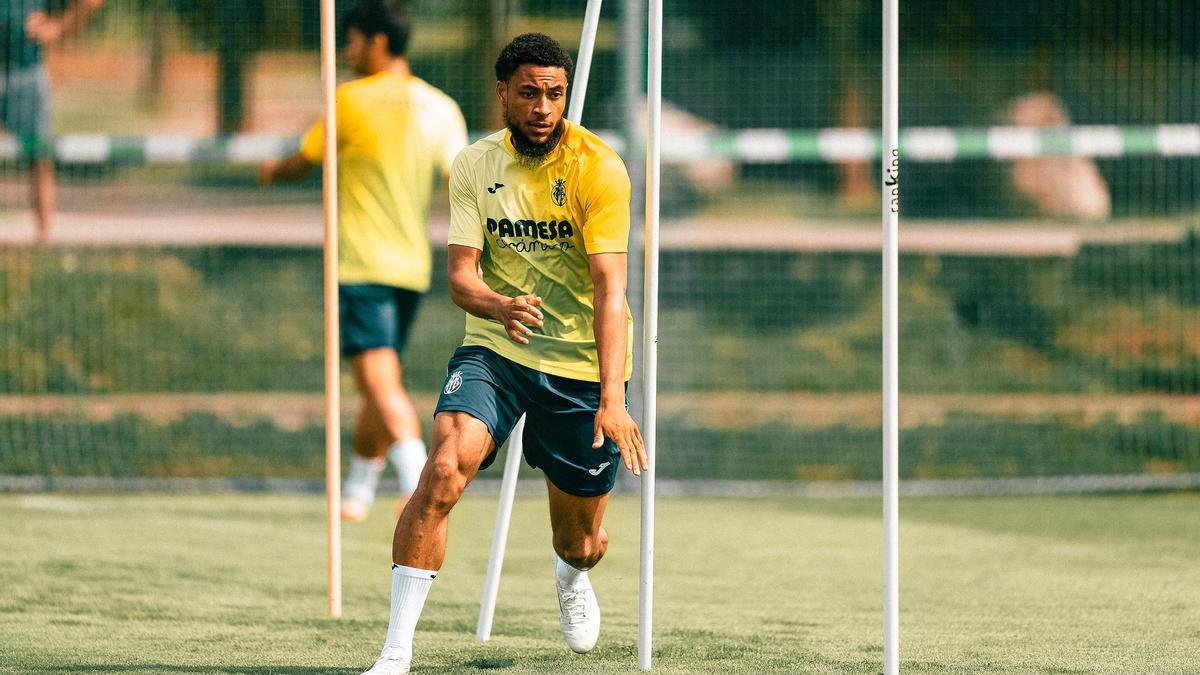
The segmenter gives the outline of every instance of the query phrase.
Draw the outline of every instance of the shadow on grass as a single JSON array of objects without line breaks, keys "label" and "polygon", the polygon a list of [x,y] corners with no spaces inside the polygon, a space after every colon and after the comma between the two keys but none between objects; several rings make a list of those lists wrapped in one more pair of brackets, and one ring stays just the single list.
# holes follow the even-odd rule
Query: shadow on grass
[{"label": "shadow on grass", "polygon": [[[133,664],[127,665],[105,664],[103,665],[77,665],[49,667],[39,672],[61,675],[72,673],[128,673],[137,674],[178,673],[246,675],[274,675],[357,674],[361,672],[362,668],[341,668],[298,666],[282,666],[278,667],[262,666],[191,666],[160,664]],[[515,659],[500,657],[495,658],[479,658],[444,668],[436,667],[417,667],[413,669],[414,674],[427,673],[460,673],[468,671],[485,671],[506,669],[515,665]]]},{"label": "shadow on grass", "polygon": [[236,665],[232,667],[225,665],[175,665],[164,663],[139,663],[126,665],[114,664],[90,665],[56,665],[40,671],[47,673],[65,675],[69,673],[141,673],[145,674],[156,673],[225,673],[235,675],[249,674],[264,675],[314,675],[318,673],[343,674],[360,674],[362,668],[332,668],[315,665],[279,665],[274,668],[269,665]]}]

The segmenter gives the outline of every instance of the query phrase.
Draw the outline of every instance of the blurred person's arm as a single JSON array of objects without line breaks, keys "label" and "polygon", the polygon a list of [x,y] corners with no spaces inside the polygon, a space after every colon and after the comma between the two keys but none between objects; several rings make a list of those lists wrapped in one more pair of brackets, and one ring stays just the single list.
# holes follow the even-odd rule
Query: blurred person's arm
[{"label": "blurred person's arm", "polygon": [[281,160],[268,160],[262,163],[259,168],[259,180],[262,185],[269,186],[279,182],[299,181],[309,176],[314,171],[314,164],[300,152]]},{"label": "blurred person's arm", "polygon": [[63,38],[80,33],[92,15],[101,8],[105,0],[78,0],[70,5],[65,11],[58,15],[50,16],[44,12],[38,11],[30,13],[26,20],[26,32],[29,38],[44,46],[54,43]]},{"label": "blurred person's arm", "polygon": [[262,185],[267,186],[282,182],[303,180],[313,172],[314,168],[322,163],[324,154],[324,139],[323,122],[317,121],[306,132],[302,138],[298,152],[282,160],[267,160],[259,166],[259,180]]}]

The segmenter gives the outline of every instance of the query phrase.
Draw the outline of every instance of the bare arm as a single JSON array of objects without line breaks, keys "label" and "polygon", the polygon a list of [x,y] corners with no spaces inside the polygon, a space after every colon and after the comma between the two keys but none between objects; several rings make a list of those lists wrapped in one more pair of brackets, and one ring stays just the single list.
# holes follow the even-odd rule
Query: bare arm
[{"label": "bare arm", "polygon": [[594,334],[598,352],[601,383],[601,398],[597,414],[593,447],[600,447],[604,437],[612,438],[620,450],[623,463],[635,475],[649,468],[640,431],[625,408],[625,367],[628,344],[628,329],[625,306],[627,275],[627,253],[605,253],[589,255],[589,270],[594,284]]},{"label": "bare arm", "polygon": [[448,270],[451,298],[456,305],[475,316],[500,322],[505,328],[510,338],[519,344],[529,344],[528,336],[534,333],[528,326],[543,327],[543,316],[537,308],[541,303],[541,299],[532,295],[524,295],[511,298],[495,292],[484,282],[479,272],[480,250],[469,246],[450,244],[448,248]]},{"label": "bare arm", "polygon": [[44,46],[51,44],[65,37],[77,34],[82,31],[88,20],[103,4],[104,0],[79,0],[70,5],[64,12],[57,16],[49,16],[43,12],[33,12],[26,19],[26,32],[29,37]]},{"label": "bare arm", "polygon": [[314,170],[314,165],[299,152],[283,160],[269,160],[262,163],[259,168],[259,178],[261,185],[270,186],[278,182],[293,181],[301,180],[309,176]]}]

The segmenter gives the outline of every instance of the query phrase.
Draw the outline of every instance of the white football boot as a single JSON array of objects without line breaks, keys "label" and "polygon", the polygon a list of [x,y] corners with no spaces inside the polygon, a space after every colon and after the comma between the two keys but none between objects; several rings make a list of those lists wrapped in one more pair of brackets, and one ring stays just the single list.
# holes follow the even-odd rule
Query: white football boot
[{"label": "white football boot", "polygon": [[364,675],[407,675],[410,671],[410,659],[397,655],[389,655],[385,656],[381,655],[380,657],[370,669],[361,674]]},{"label": "white football boot", "polygon": [[593,589],[585,571],[580,573],[572,588],[564,588],[556,582],[560,614],[560,627],[565,640],[570,649],[577,653],[588,653],[595,645],[599,636],[601,621],[600,609]]}]

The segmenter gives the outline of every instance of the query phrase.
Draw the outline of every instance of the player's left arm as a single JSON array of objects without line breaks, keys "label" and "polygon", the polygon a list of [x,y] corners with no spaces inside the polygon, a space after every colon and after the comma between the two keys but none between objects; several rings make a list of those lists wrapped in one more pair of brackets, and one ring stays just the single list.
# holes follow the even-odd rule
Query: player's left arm
[{"label": "player's left arm", "polygon": [[623,463],[635,476],[648,468],[643,439],[637,426],[625,407],[625,368],[627,351],[628,329],[626,309],[627,253],[601,253],[589,255],[589,270],[594,286],[594,336],[598,351],[601,382],[601,398],[596,416],[593,447],[599,449],[605,436],[611,439],[618,445]]},{"label": "player's left arm", "polygon": [[602,153],[589,162],[581,177],[581,203],[584,212],[583,235],[594,291],[594,337],[598,352],[601,383],[601,399],[596,417],[594,447],[600,447],[604,436],[612,439],[620,450],[623,464],[636,475],[649,467],[640,431],[625,407],[625,370],[628,352],[628,322],[626,305],[627,253],[630,224],[630,182],[623,163],[615,153]]}]

